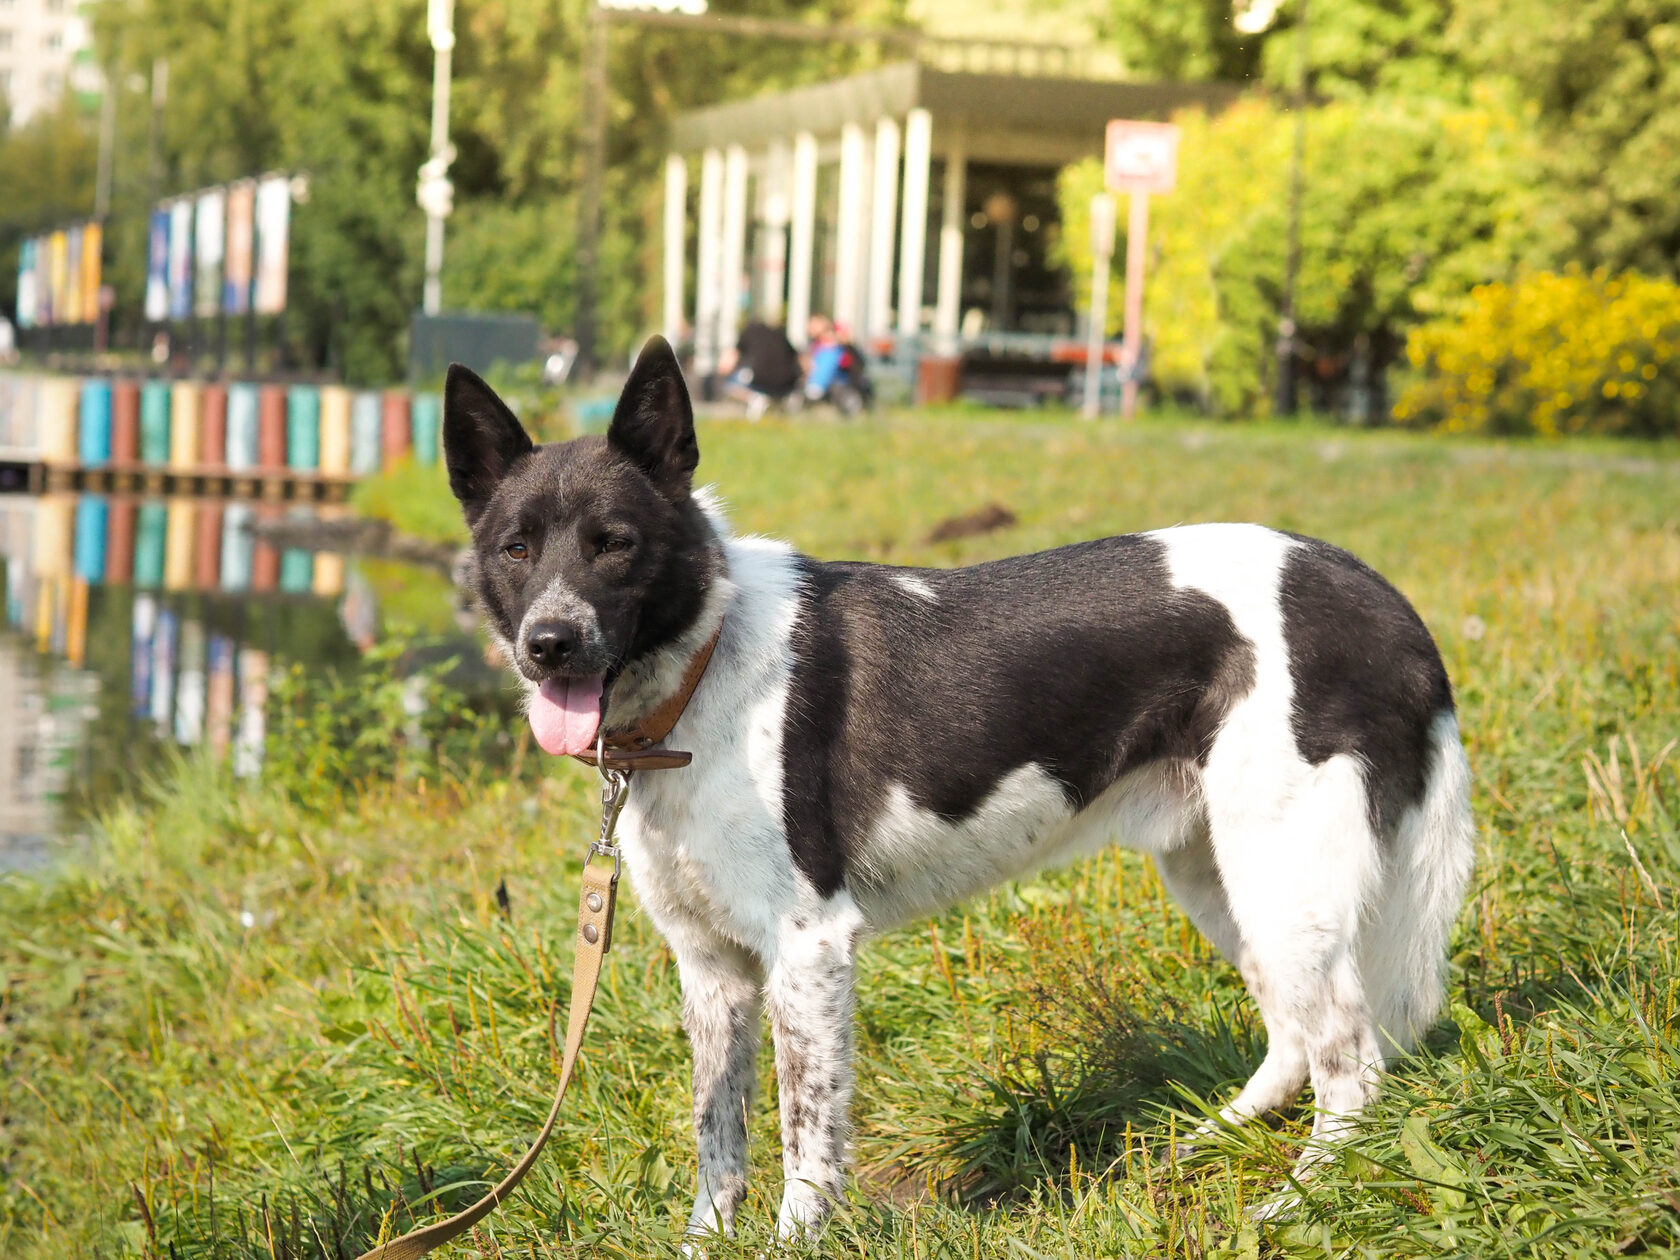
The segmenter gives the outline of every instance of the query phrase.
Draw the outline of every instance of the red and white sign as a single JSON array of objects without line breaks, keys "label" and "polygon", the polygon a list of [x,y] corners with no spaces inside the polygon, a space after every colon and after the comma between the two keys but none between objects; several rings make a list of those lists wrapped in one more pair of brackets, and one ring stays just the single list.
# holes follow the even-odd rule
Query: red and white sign
[{"label": "red and white sign", "polygon": [[1110,190],[1118,192],[1168,193],[1175,188],[1180,129],[1174,124],[1113,119],[1107,126],[1105,150],[1105,183]]}]

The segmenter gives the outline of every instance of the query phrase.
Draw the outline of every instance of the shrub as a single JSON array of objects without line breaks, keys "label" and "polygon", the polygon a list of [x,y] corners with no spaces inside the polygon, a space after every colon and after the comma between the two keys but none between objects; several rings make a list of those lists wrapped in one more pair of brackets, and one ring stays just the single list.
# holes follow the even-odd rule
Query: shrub
[{"label": "shrub", "polygon": [[476,710],[459,690],[446,684],[445,677],[457,664],[457,657],[438,658],[439,644],[393,638],[371,649],[359,670],[311,672],[296,664],[276,681],[265,743],[263,778],[304,810],[328,817],[369,784],[397,779],[410,780],[429,774],[467,780],[505,759],[507,717],[494,709]]},{"label": "shrub", "polygon": [[1588,433],[1658,436],[1680,435],[1680,284],[1631,272],[1613,276],[1601,270],[1587,275],[1573,269],[1562,273],[1539,272],[1513,282],[1479,285],[1462,314],[1414,328],[1406,348],[1414,374],[1393,410],[1397,422],[1461,432],[1561,434]]}]

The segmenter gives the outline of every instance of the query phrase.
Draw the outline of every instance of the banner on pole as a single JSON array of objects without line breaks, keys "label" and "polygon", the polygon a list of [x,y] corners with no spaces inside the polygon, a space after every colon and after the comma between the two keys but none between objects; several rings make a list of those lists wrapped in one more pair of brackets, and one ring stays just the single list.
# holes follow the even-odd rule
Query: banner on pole
[{"label": "banner on pole", "polygon": [[83,323],[97,323],[100,317],[100,291],[102,283],[102,258],[103,236],[102,223],[93,220],[82,228],[81,307]]},{"label": "banner on pole", "polygon": [[49,286],[49,317],[45,322],[55,325],[65,323],[68,262],[68,236],[66,231],[60,230],[53,233],[49,239],[49,258],[48,262]]},{"label": "banner on pole", "polygon": [[222,270],[225,240],[224,235],[225,191],[219,187],[201,192],[195,199],[195,271],[193,312],[199,318],[210,318],[218,315],[222,294]]},{"label": "banner on pole", "polygon": [[16,309],[19,327],[25,330],[34,327],[37,321],[37,298],[36,273],[39,242],[34,238],[26,238],[21,242],[19,258]]},{"label": "banner on pole", "polygon": [[155,207],[151,213],[150,222],[147,273],[144,300],[144,315],[147,322],[160,323],[169,319],[169,274],[171,219],[169,211],[163,207]]},{"label": "banner on pole", "polygon": [[1112,119],[1107,126],[1105,149],[1105,182],[1110,191],[1132,193],[1169,193],[1175,188],[1180,129],[1175,124]]},{"label": "banner on pole", "polygon": [[284,175],[275,175],[262,178],[256,191],[257,257],[253,304],[258,314],[278,314],[285,308],[289,243],[290,179]]},{"label": "banner on pole", "polygon": [[51,264],[52,248],[50,235],[37,238],[36,261],[36,285],[37,325],[49,326],[53,323],[52,310]]},{"label": "banner on pole", "polygon": [[230,185],[227,194],[226,250],[223,287],[223,311],[229,314],[244,314],[250,309],[253,266],[255,183],[246,179]]},{"label": "banner on pole", "polygon": [[60,295],[57,322],[68,325],[83,324],[81,275],[82,259],[82,225],[74,225],[65,229],[66,248],[62,290]]},{"label": "banner on pole", "polygon": [[170,319],[181,320],[192,316],[192,250],[193,206],[191,200],[181,199],[169,205],[170,227],[168,276],[169,282],[169,297],[168,314]]}]

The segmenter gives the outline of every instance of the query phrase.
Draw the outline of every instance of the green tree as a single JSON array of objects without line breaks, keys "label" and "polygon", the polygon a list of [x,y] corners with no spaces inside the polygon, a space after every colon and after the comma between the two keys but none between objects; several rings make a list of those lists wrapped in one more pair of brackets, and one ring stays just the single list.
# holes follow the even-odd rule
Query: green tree
[{"label": "green tree", "polygon": [[[1478,62],[1472,30],[1460,19],[1459,8],[1466,0],[1309,0],[1308,62],[1312,88],[1322,96],[1344,96],[1383,92],[1462,96]],[[1236,29],[1236,0],[1112,0],[1105,27],[1129,69],[1137,75],[1293,87],[1297,76],[1302,0],[1287,0],[1277,7],[1268,27],[1250,35]]]},{"label": "green tree", "polygon": [[[1335,103],[1314,111],[1309,124],[1296,309],[1309,356],[1341,368],[1360,346],[1377,368],[1398,357],[1409,329],[1422,320],[1461,309],[1477,282],[1506,277],[1534,248],[1530,208],[1537,197],[1523,182],[1533,140],[1521,120],[1492,97],[1467,106],[1379,98]],[[1183,129],[1178,189],[1151,201],[1150,270],[1145,315],[1155,376],[1165,389],[1195,397],[1222,414],[1250,414],[1265,408],[1285,265],[1287,174],[1293,122],[1287,112],[1252,97],[1214,118],[1190,110],[1176,119]],[[1088,205],[1102,178],[1093,160],[1064,171],[1060,187],[1067,262],[1079,278],[1089,274]],[[1110,332],[1120,329],[1121,281],[1116,275],[1109,298]]]},{"label": "green tree", "polygon": [[[133,4],[99,6],[96,22],[102,52],[133,74],[166,57],[171,85],[162,135],[161,195],[274,168],[310,175],[310,200],[296,212],[289,330],[305,358],[326,360],[354,379],[386,379],[402,369],[406,327],[419,295],[423,218],[414,204],[415,172],[426,154],[432,67],[423,0],[320,0],[303,6],[274,0],[135,0]],[[531,309],[553,327],[567,328],[576,316],[574,263],[585,0],[490,0],[458,7],[451,122],[457,209],[446,238],[445,301],[453,309]],[[614,28],[611,40],[609,163],[603,206],[601,317],[604,348],[626,350],[651,321],[657,296],[656,227],[664,137],[673,112],[865,65],[873,51],[856,47],[730,39],[702,33]],[[900,21],[903,0],[827,0],[819,5],[754,0],[754,14],[812,21]],[[746,0],[719,0],[718,11],[743,10]],[[118,298],[139,301],[125,286]]]},{"label": "green tree", "polygon": [[1146,0],[1115,0],[1103,29],[1115,42],[1129,72],[1137,76],[1182,80],[1218,80],[1242,83],[1256,78],[1261,71],[1263,47],[1273,32],[1245,35],[1234,26],[1232,0],[1173,0],[1151,3]]},{"label": "green tree", "polygon": [[0,133],[0,250],[0,309],[10,310],[15,306],[19,247],[26,235],[91,215],[94,201],[98,141],[91,122],[78,107],[70,105],[40,114],[21,127]]},{"label": "green tree", "polygon": [[1562,231],[1549,243],[1552,260],[1680,278],[1680,98],[1680,0],[1576,0],[1564,6],[1548,0],[1464,0],[1474,5],[1468,17],[1491,66],[1504,70],[1535,105],[1546,146],[1537,170],[1562,218]]}]

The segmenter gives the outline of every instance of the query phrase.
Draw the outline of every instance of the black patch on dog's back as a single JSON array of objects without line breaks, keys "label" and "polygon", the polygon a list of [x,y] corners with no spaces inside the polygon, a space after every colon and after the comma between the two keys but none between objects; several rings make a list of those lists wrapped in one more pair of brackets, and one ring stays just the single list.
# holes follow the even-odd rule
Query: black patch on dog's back
[{"label": "black patch on dog's back", "polygon": [[[796,865],[824,896],[844,884],[847,858],[878,813],[888,784],[901,783],[916,804],[953,823],[971,815],[1007,774],[1031,761],[1060,782],[1072,808],[1083,808],[1126,772],[1162,758],[1203,761],[1224,717],[1254,683],[1253,650],[1217,599],[1172,585],[1162,542],[1138,535],[1094,541],[956,570],[898,570],[870,564],[805,562],[805,582],[793,640],[794,663],[784,729],[783,819]],[[905,587],[903,576],[932,588],[931,601]]]},{"label": "black patch on dog's back", "polygon": [[1403,811],[1421,800],[1429,767],[1432,725],[1437,716],[1454,708],[1450,684],[1432,636],[1408,601],[1378,573],[1352,555],[1323,541],[1298,537],[1283,563],[1280,586],[1283,627],[1293,685],[1292,728],[1300,754],[1315,766],[1336,755],[1352,755],[1364,762],[1370,823],[1380,836],[1390,836]]}]

